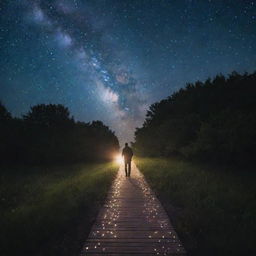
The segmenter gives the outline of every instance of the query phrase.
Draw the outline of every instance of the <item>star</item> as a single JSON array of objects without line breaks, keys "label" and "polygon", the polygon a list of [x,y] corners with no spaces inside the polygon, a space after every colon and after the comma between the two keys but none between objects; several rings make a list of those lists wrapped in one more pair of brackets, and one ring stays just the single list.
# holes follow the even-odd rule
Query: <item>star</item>
[{"label": "star", "polygon": [[34,1],[22,0],[24,1],[7,1],[1,6],[0,53],[1,99],[12,114],[20,116],[27,112],[31,105],[50,102],[63,104],[71,109],[76,120],[84,121],[101,120],[113,129],[121,141],[132,141],[136,127],[141,126],[148,108],[151,104],[166,97],[189,82],[202,81],[219,73],[228,74],[234,70],[238,72],[251,72],[255,71],[256,55],[256,8],[255,1],[228,0],[224,1],[193,1],[181,0],[167,1],[163,0],[133,1],[121,1],[115,0],[86,2],[81,0],[72,1],[54,0],[50,3],[42,0]]}]

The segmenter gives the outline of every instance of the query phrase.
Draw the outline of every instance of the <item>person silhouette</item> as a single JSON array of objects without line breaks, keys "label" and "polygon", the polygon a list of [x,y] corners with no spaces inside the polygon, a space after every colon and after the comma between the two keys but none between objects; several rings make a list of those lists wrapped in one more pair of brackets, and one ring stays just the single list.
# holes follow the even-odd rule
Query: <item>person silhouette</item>
[{"label": "person silhouette", "polygon": [[126,177],[130,177],[131,171],[131,161],[133,156],[133,152],[131,148],[128,145],[128,143],[125,143],[125,146],[122,151],[122,156],[124,157],[125,171]]}]

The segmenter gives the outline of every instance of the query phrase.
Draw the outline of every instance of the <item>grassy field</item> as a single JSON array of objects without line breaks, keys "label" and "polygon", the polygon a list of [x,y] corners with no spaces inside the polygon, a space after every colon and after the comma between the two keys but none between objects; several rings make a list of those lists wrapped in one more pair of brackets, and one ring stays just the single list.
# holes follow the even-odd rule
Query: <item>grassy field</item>
[{"label": "grassy field", "polygon": [[96,214],[104,199],[115,174],[118,169],[117,165],[113,163],[103,163],[101,164],[86,164],[62,166],[40,167],[1,167],[0,178],[0,253],[1,256],[22,255],[40,255],[55,256],[59,255],[66,256],[79,255],[79,251],[83,242],[86,238]]},{"label": "grassy field", "polygon": [[256,198],[255,173],[242,170],[239,172],[226,168],[208,167],[204,165],[195,164],[176,159],[144,158],[137,158],[135,162],[155,191],[168,213],[189,255],[219,255],[242,255],[251,256],[256,255]]}]

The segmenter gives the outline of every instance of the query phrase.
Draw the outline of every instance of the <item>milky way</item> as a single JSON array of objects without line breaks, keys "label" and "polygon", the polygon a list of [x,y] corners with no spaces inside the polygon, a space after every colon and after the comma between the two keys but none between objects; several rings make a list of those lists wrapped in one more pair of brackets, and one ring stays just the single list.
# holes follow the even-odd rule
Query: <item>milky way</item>
[{"label": "milky way", "polygon": [[30,106],[39,103],[61,103],[68,106],[75,119],[84,121],[101,120],[114,130],[122,142],[133,139],[134,129],[142,124],[147,109],[150,104],[167,96],[187,83],[205,79],[220,73],[227,74],[234,70],[241,72],[256,70],[256,1],[230,1],[207,0],[196,1],[190,0],[164,1],[142,0],[135,1],[107,0],[97,1],[67,0],[39,1],[18,0],[1,2],[0,61],[1,68],[0,81],[0,99],[14,115],[19,116],[27,112]]}]

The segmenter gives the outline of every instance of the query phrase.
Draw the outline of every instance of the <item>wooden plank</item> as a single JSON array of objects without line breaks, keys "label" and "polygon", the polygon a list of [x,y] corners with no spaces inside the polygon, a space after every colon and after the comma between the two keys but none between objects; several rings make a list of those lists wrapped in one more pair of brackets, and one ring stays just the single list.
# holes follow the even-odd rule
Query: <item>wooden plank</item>
[{"label": "wooden plank", "polygon": [[145,245],[147,246],[135,246],[131,247],[125,246],[112,246],[114,247],[108,246],[104,246],[96,244],[92,246],[85,247],[84,251],[88,253],[91,252],[98,253],[102,252],[109,253],[118,253],[120,254],[124,252],[129,253],[154,253],[156,254],[157,252],[162,254],[163,256],[163,253],[169,253],[167,254],[174,253],[178,253],[178,252],[182,253],[186,252],[181,248],[180,250],[178,247],[178,249],[174,246],[154,246],[156,247]]},{"label": "wooden plank", "polygon": [[146,182],[143,176],[133,163],[132,170],[132,177],[128,178],[123,175],[123,167],[121,167],[115,180],[112,185],[105,203],[100,211],[87,240],[84,245],[81,255],[116,255],[141,255],[185,255],[186,253],[176,233],[173,228],[167,215],[159,201]]},{"label": "wooden plank", "polygon": [[[118,253],[108,253],[100,252],[102,253],[93,252],[89,252],[87,253],[83,252],[84,253],[83,255],[101,256],[103,255],[110,256],[126,255],[129,256],[146,256],[161,255],[160,253],[131,253],[122,252],[122,254]],[[174,253],[174,252],[171,254],[161,254],[164,255],[181,256],[186,256],[186,253]]]}]

